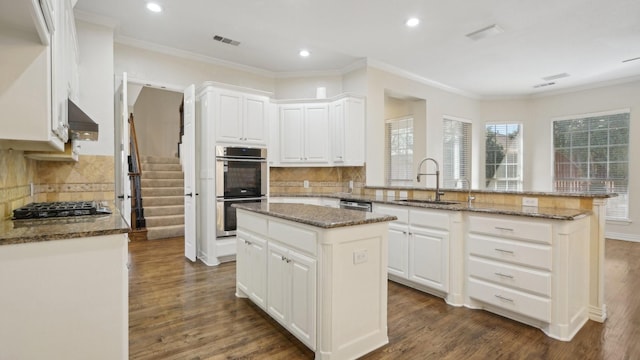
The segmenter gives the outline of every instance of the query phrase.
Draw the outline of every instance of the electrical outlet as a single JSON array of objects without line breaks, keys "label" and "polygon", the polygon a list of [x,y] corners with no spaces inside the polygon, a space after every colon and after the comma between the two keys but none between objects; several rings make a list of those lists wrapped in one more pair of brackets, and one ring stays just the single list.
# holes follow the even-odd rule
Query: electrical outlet
[{"label": "electrical outlet", "polygon": [[388,190],[387,193],[387,200],[391,200],[391,201],[395,199],[395,191],[393,190]]},{"label": "electrical outlet", "polygon": [[366,249],[362,249],[364,250],[360,250],[354,251],[353,256],[353,261],[354,265],[364,263],[368,261],[368,253]]},{"label": "electrical outlet", "polygon": [[376,190],[375,193],[376,200],[382,200],[384,195],[384,194],[383,190]]},{"label": "electrical outlet", "polygon": [[304,180],[303,184],[304,188],[309,188],[309,182],[308,180]]},{"label": "electrical outlet", "polygon": [[350,180],[349,183],[349,189],[352,190],[353,190],[354,186],[354,184],[353,180]]},{"label": "electrical outlet", "polygon": [[537,207],[538,205],[538,198],[524,197],[522,199],[522,206],[528,206]]},{"label": "electrical outlet", "polygon": [[399,199],[403,200],[404,199],[406,200],[408,197],[408,192],[406,191],[400,191],[399,194]]}]

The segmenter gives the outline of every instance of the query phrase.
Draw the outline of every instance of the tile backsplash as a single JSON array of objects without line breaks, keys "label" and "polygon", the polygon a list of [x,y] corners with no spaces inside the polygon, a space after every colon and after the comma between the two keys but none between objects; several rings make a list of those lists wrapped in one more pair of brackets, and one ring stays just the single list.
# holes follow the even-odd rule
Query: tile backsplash
[{"label": "tile backsplash", "polygon": [[[365,183],[365,167],[276,167],[270,168],[270,193],[274,195],[311,193],[318,194],[329,194],[341,192],[350,192],[349,183],[353,180],[353,192],[359,194]],[[308,187],[305,187],[305,181],[308,182]]]},{"label": "tile backsplash", "polygon": [[103,156],[81,155],[78,162],[38,161],[25,158],[23,151],[9,150],[0,150],[0,219],[11,217],[13,209],[20,207],[31,202],[56,201],[104,200],[113,201],[114,197],[114,156]]}]

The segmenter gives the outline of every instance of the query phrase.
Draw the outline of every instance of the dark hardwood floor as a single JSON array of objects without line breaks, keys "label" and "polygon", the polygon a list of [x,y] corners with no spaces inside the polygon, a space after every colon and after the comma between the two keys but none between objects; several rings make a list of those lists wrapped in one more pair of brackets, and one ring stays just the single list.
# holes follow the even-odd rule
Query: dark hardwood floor
[{"label": "dark hardwood floor", "polygon": [[[228,263],[215,267],[208,267],[200,262],[192,263],[183,258],[183,238],[130,243],[129,348],[130,359],[313,359],[314,354],[249,301],[235,297],[235,263]],[[389,344],[363,357],[369,359],[640,359],[640,243],[606,240],[606,297],[609,318],[604,324],[589,321],[571,342],[561,342],[547,337],[539,330],[487,312],[449,306],[440,299],[389,281],[388,320]]]}]

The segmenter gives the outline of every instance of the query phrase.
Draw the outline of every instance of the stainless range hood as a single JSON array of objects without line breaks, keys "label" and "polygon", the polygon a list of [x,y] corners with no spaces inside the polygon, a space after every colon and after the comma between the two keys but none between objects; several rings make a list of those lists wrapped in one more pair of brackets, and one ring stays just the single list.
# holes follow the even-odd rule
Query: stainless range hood
[{"label": "stainless range hood", "polygon": [[68,98],[68,114],[69,138],[73,140],[79,140],[96,141],[98,140],[99,124],[96,123],[72,101]]}]

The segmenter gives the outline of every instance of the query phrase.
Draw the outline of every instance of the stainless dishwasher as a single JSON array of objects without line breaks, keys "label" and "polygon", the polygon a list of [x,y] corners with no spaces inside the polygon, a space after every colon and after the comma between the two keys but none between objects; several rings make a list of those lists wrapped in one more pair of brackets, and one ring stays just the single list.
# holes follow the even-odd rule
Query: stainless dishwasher
[{"label": "stainless dishwasher", "polygon": [[349,200],[345,199],[341,199],[340,202],[340,208],[347,209],[363,211],[368,212],[372,212],[372,204],[371,202],[363,201]]}]

